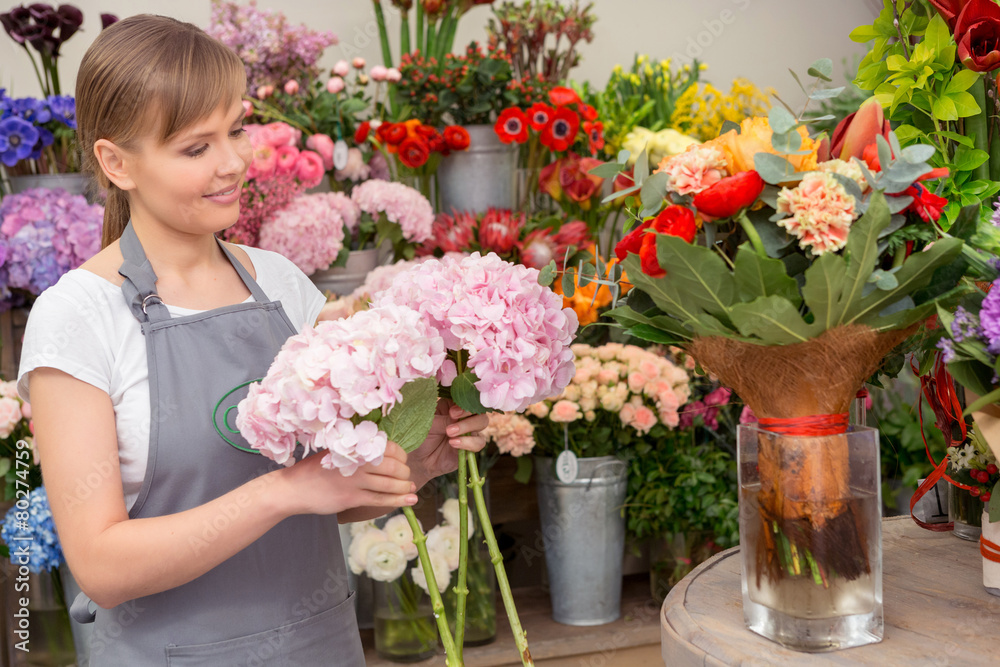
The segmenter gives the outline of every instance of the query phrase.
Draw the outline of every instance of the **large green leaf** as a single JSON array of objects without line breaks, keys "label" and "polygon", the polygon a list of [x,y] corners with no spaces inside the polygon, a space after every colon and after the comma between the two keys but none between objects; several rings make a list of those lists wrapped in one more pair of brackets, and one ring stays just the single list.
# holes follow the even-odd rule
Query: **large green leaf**
[{"label": "large green leaf", "polygon": [[823,330],[831,328],[838,322],[841,314],[840,300],[848,265],[843,258],[833,253],[822,254],[804,273],[805,281],[802,292],[806,304],[815,318],[814,322]]},{"label": "large green leaf", "polygon": [[759,338],[766,345],[778,345],[805,342],[814,336],[810,326],[803,320],[796,306],[783,297],[773,295],[759,298],[749,303],[736,304],[731,309],[731,318],[743,336]]},{"label": "large green leaf", "polygon": [[691,338],[691,332],[687,329],[675,318],[665,315],[656,315],[651,317],[645,314],[641,314],[630,307],[626,305],[610,310],[606,315],[611,317],[627,329],[631,335],[639,335],[647,330],[637,327],[647,327],[665,332],[677,339],[687,340]]},{"label": "large green leaf", "polygon": [[762,296],[776,295],[784,297],[797,307],[802,302],[796,281],[787,275],[784,264],[780,259],[762,258],[746,244],[739,246],[735,260],[734,277],[740,302],[748,302]]},{"label": "large green leaf", "polygon": [[438,400],[437,382],[431,378],[423,378],[409,381],[401,390],[403,400],[392,408],[379,422],[380,429],[386,433],[389,440],[395,442],[407,452],[413,451],[425,441],[430,431]]},{"label": "large green leaf", "polygon": [[700,309],[718,318],[724,323],[729,321],[728,311],[736,299],[736,287],[733,275],[723,259],[712,249],[687,243],[682,238],[666,235],[659,235],[657,239],[657,255],[660,266],[668,272],[668,282],[674,285],[678,292],[687,295],[691,303]]},{"label": "large green leaf", "polygon": [[875,267],[878,256],[877,240],[882,230],[889,224],[891,216],[884,195],[877,191],[872,194],[868,209],[862,217],[852,225],[848,238],[845,251],[848,261],[841,297],[841,314],[838,319],[838,324],[845,323],[846,313],[851,309],[851,305],[862,298],[864,288]]},{"label": "large green leaf", "polygon": [[700,309],[687,298],[688,294],[683,294],[677,290],[672,281],[651,278],[642,272],[640,262],[637,256],[629,255],[623,263],[630,281],[643,293],[650,298],[659,309],[685,323],[695,322]]},{"label": "large green leaf", "polygon": [[487,409],[482,405],[479,392],[474,385],[480,379],[471,371],[466,371],[456,377],[450,388],[451,396],[452,400],[460,407],[467,412],[474,414],[481,414],[487,412]]}]

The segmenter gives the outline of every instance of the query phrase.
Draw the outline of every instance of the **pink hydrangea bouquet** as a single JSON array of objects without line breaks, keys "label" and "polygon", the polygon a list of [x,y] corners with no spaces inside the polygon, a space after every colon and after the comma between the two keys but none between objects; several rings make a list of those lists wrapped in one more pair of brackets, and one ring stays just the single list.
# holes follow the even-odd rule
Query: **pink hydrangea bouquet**
[{"label": "pink hydrangea bouquet", "polygon": [[351,197],[361,212],[360,222],[352,244],[353,248],[366,248],[370,243],[378,246],[387,241],[392,246],[395,260],[412,259],[415,255],[416,247],[428,240],[431,236],[434,219],[434,211],[429,201],[419,191],[399,183],[373,179],[362,183],[353,189]]},{"label": "pink hydrangea bouquet", "polygon": [[351,199],[342,193],[303,194],[262,223],[257,244],[261,248],[280,253],[289,259],[308,275],[336,264],[343,248],[345,238],[356,230],[358,224],[359,210]]},{"label": "pink hydrangea bouquet", "polygon": [[323,158],[314,150],[300,150],[301,132],[285,123],[275,122],[264,125],[248,125],[244,127],[251,140],[254,150],[253,160],[247,172],[240,199],[240,215],[235,225],[224,231],[222,235],[226,240],[253,246],[258,245],[261,225],[273,216],[306,190],[319,184],[325,173]]},{"label": "pink hydrangea bouquet", "polygon": [[[0,497],[4,502],[14,500],[19,479],[22,484],[26,481],[30,490],[41,485],[41,474],[33,441],[33,425],[31,419],[31,406],[19,397],[15,382],[0,379],[0,490]],[[20,452],[32,451],[30,457],[25,453]]]}]

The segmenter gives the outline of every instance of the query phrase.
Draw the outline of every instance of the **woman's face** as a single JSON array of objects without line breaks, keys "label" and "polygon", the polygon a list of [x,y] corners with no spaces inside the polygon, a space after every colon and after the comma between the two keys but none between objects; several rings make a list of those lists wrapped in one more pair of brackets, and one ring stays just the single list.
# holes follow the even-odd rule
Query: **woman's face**
[{"label": "woman's face", "polygon": [[129,154],[128,174],[134,187],[129,189],[130,206],[133,218],[166,226],[179,232],[196,234],[215,233],[236,224],[240,211],[239,202],[244,176],[254,156],[250,140],[243,128],[244,108],[237,98],[233,103],[220,105],[210,116],[186,128],[163,144],[149,133],[144,137],[135,151]]}]

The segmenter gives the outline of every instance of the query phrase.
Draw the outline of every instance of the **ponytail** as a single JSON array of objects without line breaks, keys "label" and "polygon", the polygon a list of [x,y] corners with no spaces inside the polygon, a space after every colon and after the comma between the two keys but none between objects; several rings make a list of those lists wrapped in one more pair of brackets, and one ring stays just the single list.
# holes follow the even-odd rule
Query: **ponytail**
[{"label": "ponytail", "polygon": [[107,192],[107,199],[105,205],[104,219],[102,237],[102,249],[107,247],[120,238],[130,219],[130,207],[127,194],[112,183],[108,183]]}]

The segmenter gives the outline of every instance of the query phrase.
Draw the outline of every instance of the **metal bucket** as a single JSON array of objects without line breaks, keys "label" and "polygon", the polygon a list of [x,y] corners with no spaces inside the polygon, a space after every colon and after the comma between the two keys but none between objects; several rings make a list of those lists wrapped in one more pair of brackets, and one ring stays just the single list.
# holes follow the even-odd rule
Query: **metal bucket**
[{"label": "metal bucket", "polygon": [[470,135],[470,145],[467,150],[454,152],[441,160],[436,175],[437,188],[442,212],[449,212],[453,209],[460,211],[482,212],[491,207],[509,209],[515,208],[515,185],[517,161],[517,146],[503,144],[496,135],[492,125],[471,125],[466,128]]},{"label": "metal bucket", "polygon": [[29,189],[38,188],[54,189],[61,188],[72,194],[87,196],[91,202],[97,188],[92,187],[92,180],[88,175],[79,173],[66,173],[62,174],[46,174],[15,176],[8,176],[10,194],[16,194]]},{"label": "metal bucket", "polygon": [[368,274],[379,265],[379,251],[376,247],[368,249],[351,251],[344,267],[339,267],[317,271],[309,276],[318,289],[325,293],[329,292],[337,296],[347,296],[363,284]]},{"label": "metal bucket", "polygon": [[538,499],[554,620],[567,625],[588,626],[610,623],[620,616],[625,525],[621,510],[625,500],[627,480],[627,466],[620,459],[609,457],[579,458],[577,479],[568,485],[556,478],[553,458],[536,457]]}]

